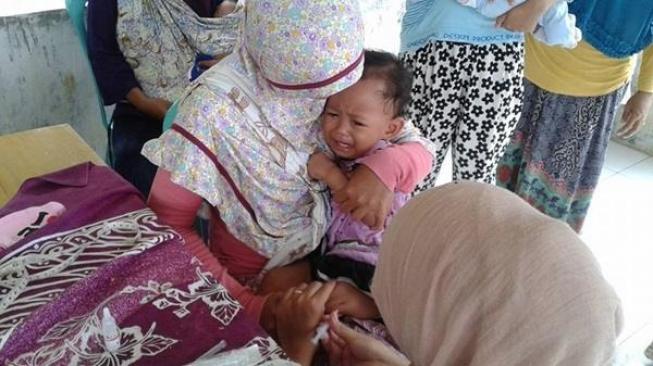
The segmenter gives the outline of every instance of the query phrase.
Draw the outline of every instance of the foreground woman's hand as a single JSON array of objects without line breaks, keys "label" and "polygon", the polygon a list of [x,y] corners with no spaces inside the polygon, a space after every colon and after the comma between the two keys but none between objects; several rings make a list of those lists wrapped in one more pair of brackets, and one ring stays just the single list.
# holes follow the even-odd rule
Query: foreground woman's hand
[{"label": "foreground woman's hand", "polygon": [[342,211],[348,213],[355,219],[362,222],[371,228],[376,229],[381,229],[391,209],[394,195],[374,173],[371,169],[364,165],[360,165],[354,171],[345,187],[339,190],[333,192],[333,197]]},{"label": "foreground woman's hand", "polygon": [[290,359],[302,365],[310,365],[318,346],[310,341],[325,312],[325,305],[335,286],[335,282],[324,283],[314,282],[309,285],[305,284],[289,289],[282,297],[277,307],[276,314],[276,330],[279,343]]},{"label": "foreground woman's hand", "polygon": [[636,135],[645,123],[650,109],[653,102],[653,94],[645,92],[639,91],[631,96],[624,108],[622,116],[622,124],[616,133],[620,138],[628,139]]},{"label": "foreground woman's hand", "polygon": [[329,330],[328,339],[322,343],[327,351],[330,365],[333,366],[367,365],[384,366],[410,366],[410,361],[403,356],[380,341],[372,337],[358,332],[341,323],[338,319],[337,313],[332,313],[329,317]]}]

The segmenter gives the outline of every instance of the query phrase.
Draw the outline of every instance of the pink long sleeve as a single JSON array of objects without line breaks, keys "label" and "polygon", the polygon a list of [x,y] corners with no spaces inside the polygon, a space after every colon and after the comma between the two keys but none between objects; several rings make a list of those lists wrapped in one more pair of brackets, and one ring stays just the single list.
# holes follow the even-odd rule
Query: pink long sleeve
[{"label": "pink long sleeve", "polygon": [[172,182],[170,178],[170,173],[162,169],[159,169],[154,180],[148,201],[148,205],[157,215],[162,222],[172,227],[182,236],[189,251],[200,260],[213,275],[245,308],[245,312],[258,320],[260,316],[266,298],[256,295],[233,278],[207,247],[195,231],[193,226],[196,218],[197,212],[202,202],[202,198],[190,191]]},{"label": "pink long sleeve", "polygon": [[395,144],[383,150],[381,150],[362,159],[361,163],[369,167],[391,191],[400,191],[406,193],[412,192],[415,188],[426,176],[431,171],[433,159],[431,154],[418,142],[411,142],[402,144]]}]

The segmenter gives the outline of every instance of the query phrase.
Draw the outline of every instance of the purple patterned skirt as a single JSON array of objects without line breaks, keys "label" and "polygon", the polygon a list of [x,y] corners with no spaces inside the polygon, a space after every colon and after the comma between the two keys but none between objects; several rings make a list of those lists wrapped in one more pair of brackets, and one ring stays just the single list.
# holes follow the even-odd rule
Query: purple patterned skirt
[{"label": "purple patterned skirt", "polygon": [[523,112],[511,141],[497,169],[497,184],[514,192],[545,214],[566,221],[575,231],[580,231],[588,211],[593,192],[598,183],[605,157],[608,143],[615,120],[615,112],[625,90],[626,85],[607,95],[595,97],[571,97],[548,92],[525,80]]}]

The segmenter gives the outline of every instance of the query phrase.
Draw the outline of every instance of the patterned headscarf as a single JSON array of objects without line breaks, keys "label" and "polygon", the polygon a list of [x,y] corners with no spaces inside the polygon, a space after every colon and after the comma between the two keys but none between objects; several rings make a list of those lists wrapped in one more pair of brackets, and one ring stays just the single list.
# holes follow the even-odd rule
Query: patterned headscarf
[{"label": "patterned headscarf", "polygon": [[242,21],[243,12],[239,12],[220,18],[201,18],[182,0],[117,0],[118,16],[116,27],[118,45],[126,60],[130,65],[141,87],[146,95],[173,101],[177,99],[188,85],[188,71],[192,66],[198,53],[202,53],[214,56],[221,56],[232,52],[237,40],[239,25]]},{"label": "patterned headscarf", "polygon": [[262,1],[250,1],[247,5],[247,12],[245,32],[245,46],[264,78],[277,90],[285,91],[283,97],[295,98],[304,97],[323,99],[351,85],[360,78],[363,62],[363,41],[364,29],[356,6],[347,2],[333,1],[288,1],[281,4],[277,1],[266,0]]}]

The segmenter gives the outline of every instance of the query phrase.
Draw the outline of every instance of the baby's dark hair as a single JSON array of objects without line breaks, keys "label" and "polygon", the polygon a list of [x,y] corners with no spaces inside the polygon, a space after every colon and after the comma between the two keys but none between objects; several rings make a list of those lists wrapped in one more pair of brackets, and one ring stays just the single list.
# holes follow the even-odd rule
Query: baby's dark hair
[{"label": "baby's dark hair", "polygon": [[410,96],[412,85],[412,75],[398,58],[394,55],[387,52],[371,50],[365,50],[364,59],[364,69],[361,79],[379,78],[385,82],[386,89],[383,95],[386,100],[392,102],[393,110],[393,117],[405,116],[407,106],[410,100]]}]

